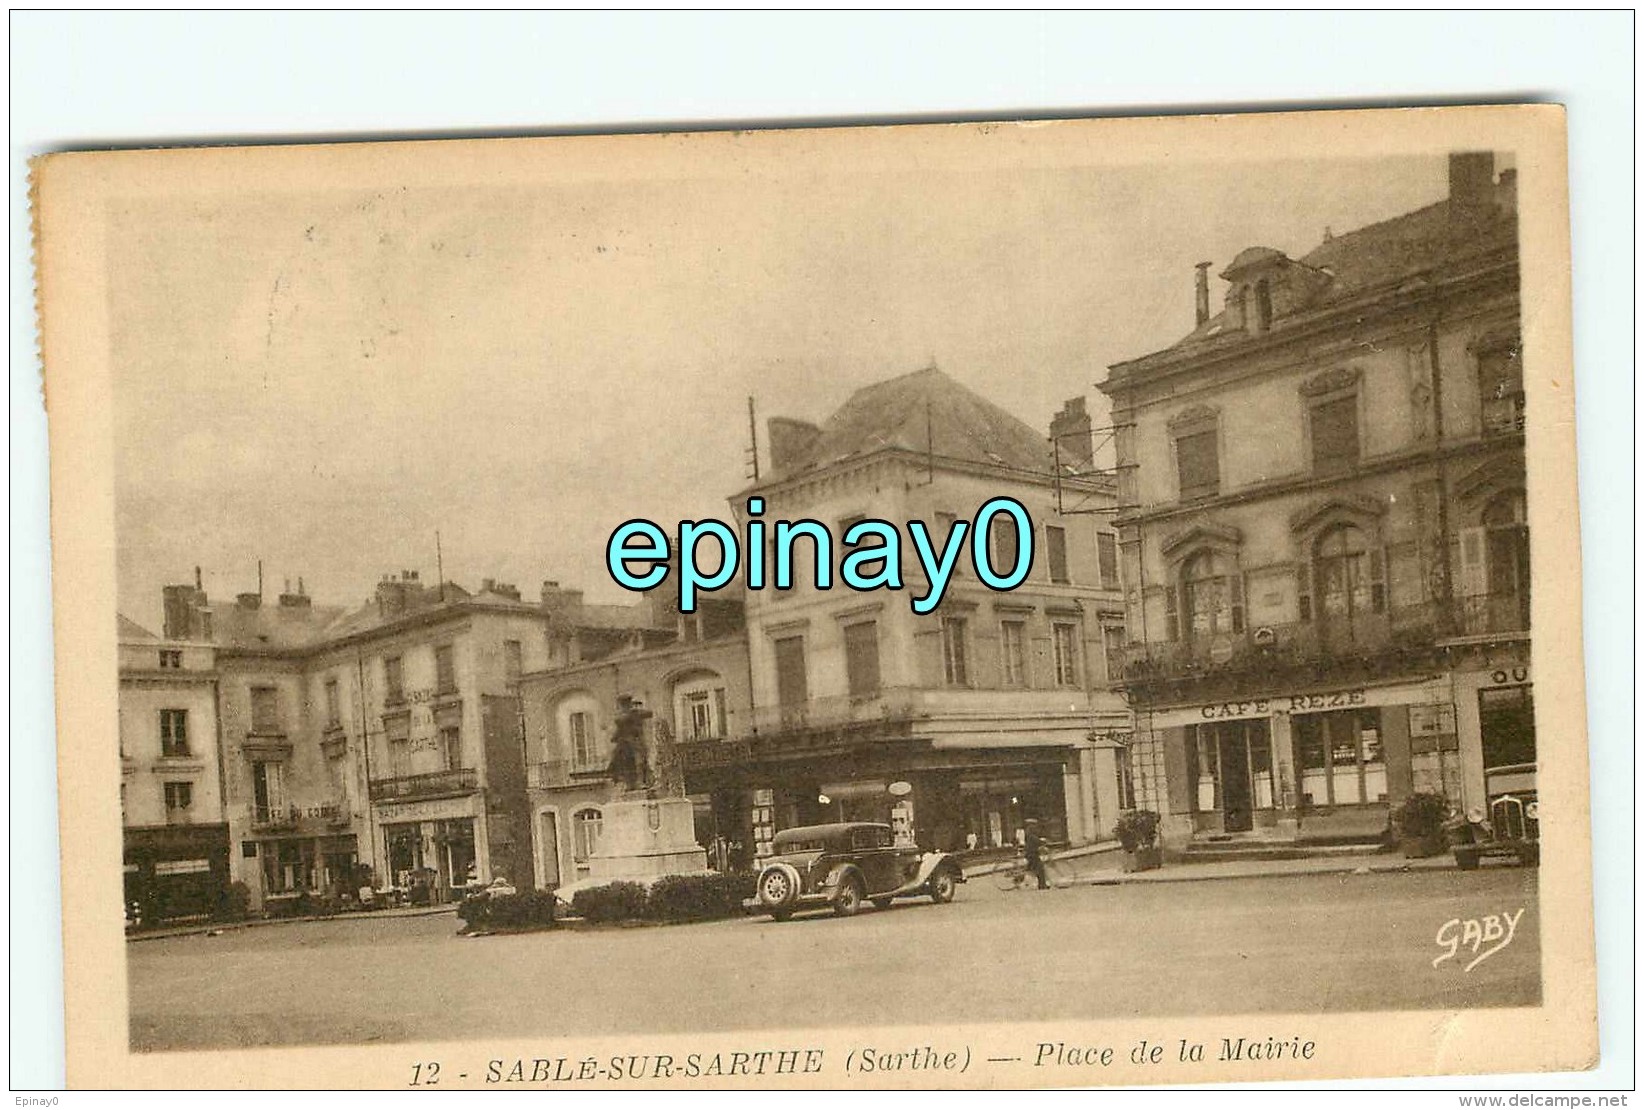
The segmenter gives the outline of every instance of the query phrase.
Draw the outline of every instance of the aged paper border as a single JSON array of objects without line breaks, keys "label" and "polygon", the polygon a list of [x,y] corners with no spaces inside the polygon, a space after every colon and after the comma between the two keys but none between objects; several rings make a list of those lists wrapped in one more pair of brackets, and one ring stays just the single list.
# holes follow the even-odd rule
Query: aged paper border
[{"label": "aged paper border", "polygon": [[[1565,127],[1562,107],[1541,105],[1004,123],[62,154],[38,159],[33,168],[38,308],[51,440],[52,526],[68,1079],[71,1088],[406,1087],[414,1061],[447,1060],[448,1090],[462,1069],[478,1087],[489,1059],[821,1048],[828,1063],[817,1075],[549,1085],[558,1088],[1002,1087],[1314,1080],[1589,1068],[1598,1060],[1588,784],[1581,632]],[[1541,733],[1559,739],[1558,759],[1543,762],[1538,787],[1552,814],[1540,874],[1543,1000],[1540,1007],[1363,1014],[1228,1016],[905,1028],[760,1030],[733,1032],[132,1054],[128,1049],[124,927],[116,901],[122,830],[107,741],[115,730],[117,700],[113,448],[103,205],[117,197],[371,184],[412,171],[425,186],[737,174],[747,163],[850,164],[865,172],[929,165],[1001,168],[1186,159],[1206,165],[1264,159],[1448,152],[1453,149],[1514,150],[1518,163],[1522,324],[1530,423],[1526,451],[1535,581],[1532,654]],[[979,1063],[1044,1040],[1129,1045],[1139,1038],[1217,1042],[1221,1036],[1296,1036],[1318,1042],[1312,1061],[1051,1070]],[[966,1071],[849,1075],[842,1065],[853,1047],[926,1044],[966,1051],[976,1063]]]}]

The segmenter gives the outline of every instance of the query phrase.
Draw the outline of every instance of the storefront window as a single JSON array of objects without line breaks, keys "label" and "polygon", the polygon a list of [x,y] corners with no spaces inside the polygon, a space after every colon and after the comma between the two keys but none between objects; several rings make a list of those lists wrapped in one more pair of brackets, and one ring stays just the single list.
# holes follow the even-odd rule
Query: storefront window
[{"label": "storefront window", "polygon": [[1480,689],[1479,705],[1483,763],[1487,769],[1536,762],[1535,726],[1532,687],[1527,684],[1513,687]]},{"label": "storefront window", "polygon": [[1386,765],[1381,735],[1379,710],[1298,715],[1293,720],[1297,763],[1301,779],[1301,792],[1306,804],[1320,806],[1384,801],[1387,794]]}]

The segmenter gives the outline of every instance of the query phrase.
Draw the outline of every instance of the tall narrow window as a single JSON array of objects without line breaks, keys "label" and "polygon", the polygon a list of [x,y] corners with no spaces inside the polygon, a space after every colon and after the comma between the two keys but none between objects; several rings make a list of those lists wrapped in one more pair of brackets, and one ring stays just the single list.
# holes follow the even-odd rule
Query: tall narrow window
[{"label": "tall narrow window", "polygon": [[464,767],[462,733],[459,725],[446,725],[440,729],[440,740],[446,770],[457,770]]},{"label": "tall narrow window", "polygon": [[503,645],[505,676],[505,683],[510,688],[516,687],[519,683],[523,668],[522,649],[522,641],[514,640],[504,640]]},{"label": "tall narrow window", "polygon": [[942,619],[941,625],[944,671],[944,677],[947,685],[962,686],[969,684],[967,650],[967,622],[964,618],[948,617]]},{"label": "tall narrow window", "polygon": [[1499,496],[1487,505],[1480,519],[1485,532],[1485,551],[1490,612],[1488,628],[1493,631],[1529,629],[1531,585],[1529,535],[1524,494],[1517,491]]},{"label": "tall narrow window", "polygon": [[1119,681],[1123,676],[1125,629],[1122,625],[1109,625],[1102,625],[1105,680],[1111,682]]},{"label": "tall narrow window", "polygon": [[454,649],[452,645],[438,645],[435,649],[436,693],[447,694],[455,692],[457,687],[454,660]]},{"label": "tall narrow window", "polygon": [[576,811],[572,818],[573,832],[573,849],[574,859],[579,868],[587,867],[590,859],[598,847],[602,829],[602,816],[600,810],[590,808]]},{"label": "tall narrow window", "polygon": [[1219,493],[1219,465],[1216,429],[1210,429],[1176,437],[1175,441],[1180,499],[1185,501],[1214,496]]},{"label": "tall narrow window", "polygon": [[870,697],[879,693],[881,678],[877,622],[865,621],[845,626],[844,640],[848,686],[851,697]]},{"label": "tall narrow window", "polygon": [[[934,531],[931,538],[933,547],[938,551],[943,550],[949,536],[958,519],[957,515],[951,512],[941,511],[934,514],[935,524]],[[964,562],[963,558],[954,560],[953,577],[959,577]]]},{"label": "tall narrow window", "polygon": [[598,756],[596,749],[594,731],[590,714],[581,710],[568,714],[567,721],[573,766],[579,769],[597,768]]},{"label": "tall narrow window", "polygon": [[192,783],[185,781],[174,781],[164,783],[164,797],[169,820],[173,819],[173,814],[179,811],[187,811],[192,805]]},{"label": "tall narrow window", "polygon": [[1001,621],[1001,642],[1002,680],[1004,685],[1018,687],[1026,685],[1025,652],[1025,622],[1018,620]]},{"label": "tall narrow window", "polygon": [[1098,531],[1097,536],[1099,570],[1101,584],[1104,589],[1119,589],[1119,566],[1115,533],[1105,531]]},{"label": "tall narrow window", "polygon": [[1046,556],[1049,578],[1052,583],[1066,583],[1070,581],[1068,565],[1066,533],[1064,528],[1047,524],[1045,528]]},{"label": "tall narrow window", "polygon": [[384,669],[385,704],[396,705],[404,702],[403,667],[401,656],[390,656],[383,659]]},{"label": "tall narrow window", "polygon": [[1385,607],[1385,591],[1378,552],[1371,551],[1362,532],[1352,525],[1340,525],[1326,532],[1316,541],[1313,578],[1314,592],[1308,608],[1322,618],[1343,618],[1383,611]]},{"label": "tall narrow window", "polygon": [[283,763],[268,761],[259,761],[252,764],[254,819],[261,824],[281,819],[284,811],[283,775]]},{"label": "tall narrow window", "polygon": [[805,643],[802,635],[775,639],[773,646],[775,655],[778,703],[785,708],[802,707],[808,699],[808,679],[806,667]]},{"label": "tall narrow window", "polygon": [[1263,334],[1272,327],[1273,309],[1270,285],[1266,279],[1261,279],[1255,283],[1255,317],[1256,331]]},{"label": "tall narrow window", "polygon": [[1057,685],[1067,687],[1083,687],[1082,679],[1077,624],[1057,622],[1053,626],[1053,651]]},{"label": "tall narrow window", "polygon": [[1184,564],[1182,575],[1183,625],[1187,636],[1194,637],[1241,632],[1244,626],[1243,602],[1241,582],[1227,557],[1215,551],[1201,551]]},{"label": "tall narrow window", "polygon": [[1331,473],[1354,468],[1359,463],[1360,452],[1357,417],[1357,395],[1351,395],[1312,405],[1309,412],[1313,467],[1315,473]]},{"label": "tall narrow window", "polygon": [[1480,353],[1478,361],[1482,429],[1485,435],[1495,435],[1522,431],[1524,427],[1525,394],[1518,346],[1514,344]]},{"label": "tall narrow window", "polygon": [[251,688],[251,729],[253,733],[263,735],[279,734],[281,730],[277,687],[260,686]]},{"label": "tall narrow window", "polygon": [[326,720],[328,725],[333,727],[341,725],[340,693],[338,680],[334,678],[326,680],[325,685]]},{"label": "tall narrow window", "polygon": [[161,755],[167,757],[186,757],[190,755],[187,724],[187,711],[182,709],[161,709],[159,713],[161,740]]},{"label": "tall narrow window", "polygon": [[389,775],[394,778],[408,777],[411,773],[408,719],[404,714],[385,720],[389,752]]},{"label": "tall narrow window", "polygon": [[1000,575],[1009,574],[1015,566],[1019,555],[1018,531],[1014,519],[1003,513],[994,516],[990,522],[990,545],[993,570]]}]

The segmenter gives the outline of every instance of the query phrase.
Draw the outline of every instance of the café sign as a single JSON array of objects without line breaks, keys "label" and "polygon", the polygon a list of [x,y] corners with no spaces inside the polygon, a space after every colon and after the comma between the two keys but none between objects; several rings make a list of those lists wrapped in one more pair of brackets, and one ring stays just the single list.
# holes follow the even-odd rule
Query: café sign
[{"label": "caf\u00e9 sign", "polygon": [[1198,716],[1205,720],[1219,720],[1266,716],[1276,713],[1302,713],[1342,708],[1366,706],[1366,692],[1363,688],[1327,693],[1302,694],[1209,704],[1199,707]]}]

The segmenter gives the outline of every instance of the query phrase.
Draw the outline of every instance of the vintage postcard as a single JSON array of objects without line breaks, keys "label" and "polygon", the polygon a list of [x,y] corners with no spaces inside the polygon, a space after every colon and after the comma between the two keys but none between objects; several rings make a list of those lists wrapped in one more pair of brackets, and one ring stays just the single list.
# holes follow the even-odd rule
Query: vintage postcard
[{"label": "vintage postcard", "polygon": [[1112,1086],[1586,1069],[1597,1059],[1563,110],[1548,105],[53,154],[33,164],[39,310],[50,425],[69,1075],[71,1085],[587,1089]]}]

